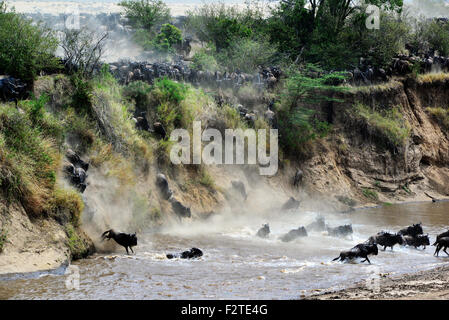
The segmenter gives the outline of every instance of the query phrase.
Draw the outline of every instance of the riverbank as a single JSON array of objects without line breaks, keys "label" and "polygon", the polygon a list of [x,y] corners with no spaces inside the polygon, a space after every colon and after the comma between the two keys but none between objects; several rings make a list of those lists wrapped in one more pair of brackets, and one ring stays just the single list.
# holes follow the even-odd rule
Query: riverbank
[{"label": "riverbank", "polygon": [[[445,300],[449,298],[449,265],[412,274],[396,276],[381,275],[379,282],[379,286],[377,290],[368,287],[365,282],[359,283],[354,286],[335,292],[326,292],[304,298],[308,300],[403,300]],[[443,258],[444,252],[441,258],[449,261],[449,258]]]}]

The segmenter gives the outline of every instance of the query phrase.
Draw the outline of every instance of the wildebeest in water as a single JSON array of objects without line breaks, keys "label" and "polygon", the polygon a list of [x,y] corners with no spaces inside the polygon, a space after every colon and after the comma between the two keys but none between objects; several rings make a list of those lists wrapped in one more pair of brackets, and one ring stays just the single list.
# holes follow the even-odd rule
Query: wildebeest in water
[{"label": "wildebeest in water", "polygon": [[388,232],[382,231],[371,237],[366,241],[370,244],[374,244],[374,243],[384,247],[383,250],[385,251],[387,247],[390,247],[392,251],[393,250],[393,246],[397,244],[401,245],[405,242],[402,236],[398,234],[392,234]]},{"label": "wildebeest in water", "polygon": [[370,260],[369,260],[368,255],[377,255],[378,253],[378,248],[376,244],[369,244],[363,243],[365,244],[359,244],[355,246],[351,249],[347,251],[342,251],[339,256],[333,259],[332,261],[336,261],[336,260],[340,259],[340,261],[351,260],[357,258],[366,258],[362,262],[368,261],[371,264]]},{"label": "wildebeest in water", "polygon": [[114,238],[115,242],[124,247],[125,247],[127,254],[129,254],[128,247],[134,253],[132,249],[133,246],[137,246],[137,239],[136,234],[117,233],[112,229],[105,231],[102,235],[102,240],[108,239],[109,240]]},{"label": "wildebeest in water", "polygon": [[413,225],[406,228],[402,229],[397,233],[404,236],[406,235],[409,235],[415,237],[418,235],[423,234],[423,230],[421,224],[421,223],[417,224],[413,224]]},{"label": "wildebeest in water", "polygon": [[200,249],[196,248],[191,248],[191,249],[178,254],[168,254],[166,255],[168,259],[178,258],[185,259],[190,259],[202,257],[203,253]]},{"label": "wildebeest in water", "polygon": [[269,224],[265,224],[262,226],[263,227],[259,229],[257,233],[257,236],[263,238],[268,238],[268,237],[270,233],[270,231]]}]

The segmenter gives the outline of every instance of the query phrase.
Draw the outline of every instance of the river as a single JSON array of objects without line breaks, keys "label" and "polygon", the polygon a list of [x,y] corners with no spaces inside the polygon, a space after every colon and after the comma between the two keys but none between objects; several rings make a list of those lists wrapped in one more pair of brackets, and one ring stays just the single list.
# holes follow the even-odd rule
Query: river
[{"label": "river", "polygon": [[[63,268],[54,272],[25,275],[3,276],[0,281],[0,299],[299,299],[324,289],[340,289],[380,274],[396,275],[416,272],[447,264],[449,260],[443,252],[439,258],[433,256],[434,247],[430,246],[423,250],[397,246],[370,257],[372,264],[330,262],[342,250],[348,249],[381,230],[396,231],[411,224],[421,222],[425,233],[429,233],[432,244],[437,234],[447,230],[449,223],[449,202],[392,205],[359,210],[343,214],[321,213],[331,227],[352,222],[354,231],[353,238],[341,239],[327,236],[325,232],[310,232],[307,238],[298,239],[290,243],[282,243],[278,237],[293,228],[310,223],[318,214],[314,212],[296,212],[276,213],[271,216],[245,215],[234,214],[203,221],[192,221],[166,228],[157,233],[146,233],[138,235],[140,244],[134,249],[136,253],[128,256],[121,246],[112,254],[96,254],[90,258],[74,262],[79,272],[79,288],[67,287]],[[182,251],[193,247],[201,248],[205,255],[198,260],[165,259],[165,253]],[[254,235],[263,222],[270,222],[271,234],[269,239],[260,239]]]}]

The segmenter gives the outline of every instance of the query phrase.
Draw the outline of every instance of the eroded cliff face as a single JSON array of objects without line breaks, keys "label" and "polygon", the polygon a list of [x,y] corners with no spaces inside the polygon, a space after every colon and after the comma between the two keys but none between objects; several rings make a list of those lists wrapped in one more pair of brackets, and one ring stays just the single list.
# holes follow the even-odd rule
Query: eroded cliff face
[{"label": "eroded cliff face", "polygon": [[[404,79],[399,79],[386,84],[352,90],[338,96],[343,102],[327,103],[321,107],[321,111],[333,125],[332,134],[315,146],[314,155],[302,165],[305,173],[305,187],[312,192],[317,192],[327,196],[339,197],[342,202],[347,202],[351,199],[356,200],[360,206],[370,202],[393,202],[438,199],[449,197],[449,145],[448,132],[430,112],[427,108],[440,108],[447,109],[449,105],[449,75],[436,74]],[[380,112],[395,109],[399,111],[409,129],[409,133],[403,144],[396,146],[385,143],[373,127],[358,118],[354,106],[357,104],[362,104],[371,110]]]}]

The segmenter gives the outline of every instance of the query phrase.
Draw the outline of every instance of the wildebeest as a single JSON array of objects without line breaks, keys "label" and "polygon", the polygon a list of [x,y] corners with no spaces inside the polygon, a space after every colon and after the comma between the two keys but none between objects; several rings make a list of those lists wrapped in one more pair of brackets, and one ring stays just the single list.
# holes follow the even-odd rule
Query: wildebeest
[{"label": "wildebeest", "polygon": [[307,237],[307,232],[304,226],[302,226],[297,229],[290,230],[289,232],[281,237],[280,238],[283,242],[287,242],[295,240],[296,238],[303,237]]},{"label": "wildebeest", "polygon": [[[445,237],[449,237],[449,230],[447,231],[442,233],[438,235],[437,236],[436,241],[437,241],[441,238]],[[433,245],[434,245],[437,243],[435,242]]]},{"label": "wildebeest", "polygon": [[345,237],[349,235],[352,235],[353,233],[352,225],[350,224],[346,225],[344,225],[333,228],[331,227],[326,227],[326,229],[328,233],[328,235],[336,237]]},{"label": "wildebeest", "polygon": [[302,183],[303,175],[303,171],[299,169],[297,169],[297,170],[294,177],[293,181],[293,185],[296,186]]},{"label": "wildebeest", "polygon": [[69,161],[76,167],[80,167],[83,168],[84,171],[88,171],[89,165],[90,164],[86,162],[81,159],[79,155],[72,150],[70,149],[68,149],[66,153],[66,156]]},{"label": "wildebeest", "polygon": [[165,129],[161,122],[155,122],[153,125],[153,132],[160,136],[163,139],[165,139],[167,134]]},{"label": "wildebeest", "polygon": [[413,225],[400,230],[398,233],[399,234],[404,236],[406,235],[410,235],[414,237],[415,237],[420,234],[423,234],[423,230],[421,224],[421,223],[417,224],[413,224]]},{"label": "wildebeest", "polygon": [[290,197],[288,201],[283,204],[282,209],[283,210],[297,209],[299,207],[300,203],[301,202],[292,197]]},{"label": "wildebeest", "polygon": [[160,190],[163,197],[166,200],[170,199],[173,193],[171,189],[169,188],[168,181],[164,174],[160,173],[156,175],[156,184],[159,189]]},{"label": "wildebeest", "polygon": [[117,233],[112,229],[111,229],[104,232],[101,237],[103,241],[104,240],[106,239],[110,240],[111,238],[115,240],[115,242],[124,247],[125,247],[127,254],[129,254],[128,247],[129,247],[134,254],[134,252],[132,248],[133,246],[137,246],[137,239],[136,234]]},{"label": "wildebeest", "polygon": [[428,235],[418,235],[415,237],[408,235],[407,235],[403,237],[405,241],[406,244],[410,246],[414,246],[416,248],[423,246],[424,248],[422,249],[425,249],[427,245],[430,245],[430,241]]},{"label": "wildebeest", "polygon": [[247,199],[247,195],[245,186],[243,182],[241,181],[235,180],[237,181],[231,181],[232,187],[238,191],[245,201]]},{"label": "wildebeest", "polygon": [[4,78],[0,78],[0,97],[1,98],[6,101],[14,101],[17,107],[18,100],[23,93],[24,93],[26,86],[26,84],[22,83],[21,80],[13,78],[14,77],[8,77]]},{"label": "wildebeest", "polygon": [[369,261],[368,255],[377,255],[378,253],[378,248],[376,244],[368,244],[364,243],[366,244],[359,244],[347,251],[342,251],[339,256],[333,259],[332,261],[335,261],[339,259],[342,261],[349,259],[362,258],[366,258],[362,262],[368,261],[371,265],[370,259]]},{"label": "wildebeest", "polygon": [[383,250],[385,251],[387,247],[390,247],[392,251],[395,244],[403,245],[404,241],[404,240],[402,236],[398,234],[392,234],[388,232],[382,231],[373,236],[368,239],[368,243],[372,244],[374,243],[384,247]]},{"label": "wildebeest", "polygon": [[171,198],[170,199],[173,211],[175,212],[180,219],[183,217],[189,218],[190,216],[191,218],[191,212],[190,208],[185,206],[178,200]]},{"label": "wildebeest", "polygon": [[64,170],[71,183],[79,189],[82,194],[86,190],[87,184],[86,180],[88,176],[86,173],[89,167],[89,164],[81,159],[75,152],[70,149],[68,149],[66,153],[66,157],[70,162],[69,164],[65,165]]},{"label": "wildebeest", "polygon": [[434,244],[435,246],[436,244],[436,249],[434,255],[438,256],[440,250],[443,248],[443,250],[449,257],[449,253],[445,250],[449,247],[449,237],[442,237],[438,239],[437,240]]},{"label": "wildebeest", "polygon": [[268,238],[270,231],[269,224],[264,224],[258,231],[256,235],[259,237],[264,238]]},{"label": "wildebeest", "polygon": [[189,250],[185,251],[181,253],[175,254],[168,254],[165,256],[169,259],[177,258],[186,259],[198,258],[202,256],[203,254],[203,253],[200,249],[196,248],[192,248]]},{"label": "wildebeest", "polygon": [[306,229],[312,231],[324,231],[326,230],[326,226],[324,217],[320,216],[318,216],[313,222],[306,226]]}]

